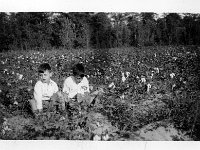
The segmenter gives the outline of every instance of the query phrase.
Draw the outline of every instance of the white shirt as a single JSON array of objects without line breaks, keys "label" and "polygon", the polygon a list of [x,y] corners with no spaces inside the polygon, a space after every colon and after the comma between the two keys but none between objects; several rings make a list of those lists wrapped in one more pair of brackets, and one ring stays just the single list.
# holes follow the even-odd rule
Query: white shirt
[{"label": "white shirt", "polygon": [[67,93],[69,98],[73,98],[75,95],[79,93],[84,94],[84,92],[89,92],[89,83],[86,77],[83,77],[82,81],[81,82],[77,84],[74,80],[73,78],[75,77],[71,76],[67,78],[66,78],[64,82],[63,91],[63,92]]},{"label": "white shirt", "polygon": [[51,79],[49,84],[45,83],[43,83],[43,82],[39,80],[35,85],[34,90],[34,98],[36,101],[36,103],[37,109],[41,109],[43,108],[42,105],[42,101],[45,100],[49,100],[54,93],[58,92],[58,87],[56,83],[53,81]]}]

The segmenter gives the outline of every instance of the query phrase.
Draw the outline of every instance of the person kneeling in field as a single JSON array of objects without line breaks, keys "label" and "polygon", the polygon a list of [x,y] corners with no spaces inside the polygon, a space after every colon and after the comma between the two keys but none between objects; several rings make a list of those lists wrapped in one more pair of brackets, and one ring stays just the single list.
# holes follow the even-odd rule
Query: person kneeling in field
[{"label": "person kneeling in field", "polygon": [[92,93],[90,93],[89,82],[85,75],[85,71],[84,66],[80,63],[79,63],[72,67],[73,75],[66,78],[64,82],[63,90],[63,94],[64,94],[67,100],[66,102],[74,101],[76,100],[81,103],[81,102],[85,102],[89,105],[90,105],[98,94],[98,91],[96,91]]},{"label": "person kneeling in field", "polygon": [[37,116],[37,114],[42,112],[45,107],[48,110],[52,109],[55,105],[61,105],[62,112],[66,111],[65,110],[65,101],[63,97],[62,96],[61,91],[60,93],[57,84],[52,80],[51,79],[53,73],[52,73],[50,65],[48,63],[44,63],[40,65],[38,69],[39,76],[39,80],[37,82],[34,87],[34,99],[30,100],[31,107],[34,114],[35,115]]}]

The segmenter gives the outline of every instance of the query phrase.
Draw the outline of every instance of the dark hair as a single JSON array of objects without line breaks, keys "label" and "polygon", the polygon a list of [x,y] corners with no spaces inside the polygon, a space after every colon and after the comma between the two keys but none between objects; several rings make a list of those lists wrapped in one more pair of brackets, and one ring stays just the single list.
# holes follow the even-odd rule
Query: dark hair
[{"label": "dark hair", "polygon": [[84,66],[80,63],[76,64],[73,68],[72,67],[73,75],[76,76],[84,77],[85,69],[84,71]]},{"label": "dark hair", "polygon": [[38,69],[39,74],[40,73],[44,73],[46,70],[51,71],[51,68],[49,64],[48,63],[44,63],[40,65]]}]

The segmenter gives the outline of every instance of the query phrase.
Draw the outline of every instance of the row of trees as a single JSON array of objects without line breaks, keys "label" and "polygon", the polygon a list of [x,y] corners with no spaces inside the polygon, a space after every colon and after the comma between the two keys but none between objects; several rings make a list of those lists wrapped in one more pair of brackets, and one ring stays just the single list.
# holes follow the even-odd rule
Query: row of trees
[{"label": "row of trees", "polygon": [[68,13],[30,12],[8,13],[1,12],[0,15],[0,51],[13,49],[12,50],[20,49],[24,50],[35,49],[64,48],[66,49],[77,48],[109,48],[127,46],[136,46],[159,45],[173,45],[182,44],[187,45],[191,44],[196,45],[200,44],[200,14],[180,14],[174,13],[162,14],[162,17],[158,17],[158,14],[152,13],[110,13],[72,12]]}]

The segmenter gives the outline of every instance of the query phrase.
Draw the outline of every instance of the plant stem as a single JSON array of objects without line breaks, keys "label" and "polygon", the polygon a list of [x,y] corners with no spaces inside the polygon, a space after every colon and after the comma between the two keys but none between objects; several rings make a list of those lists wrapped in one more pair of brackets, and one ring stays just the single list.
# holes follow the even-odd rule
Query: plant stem
[{"label": "plant stem", "polygon": [[194,122],[192,126],[190,137],[192,137],[195,126],[197,120],[199,107],[199,100],[197,100],[197,107],[195,117]]}]

